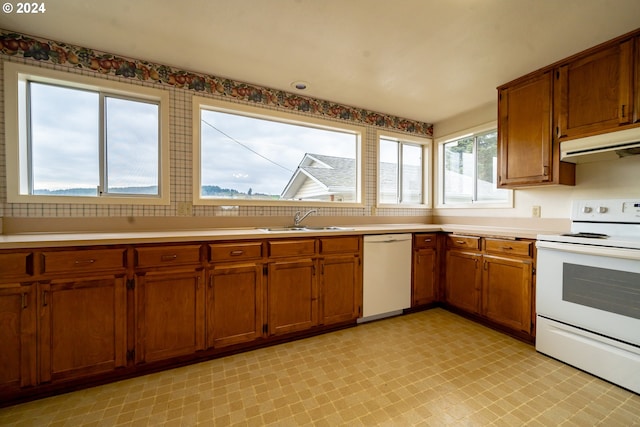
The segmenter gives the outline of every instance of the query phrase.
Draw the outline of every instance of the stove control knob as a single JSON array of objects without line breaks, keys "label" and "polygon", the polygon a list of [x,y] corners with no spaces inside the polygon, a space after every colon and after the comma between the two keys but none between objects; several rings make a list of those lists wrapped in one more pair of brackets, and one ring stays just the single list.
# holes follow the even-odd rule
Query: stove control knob
[{"label": "stove control knob", "polygon": [[608,208],[604,206],[600,206],[598,209],[598,213],[603,214],[607,212],[608,210]]},{"label": "stove control knob", "polygon": [[592,208],[588,206],[584,206],[582,210],[583,213],[590,213],[592,212]]}]

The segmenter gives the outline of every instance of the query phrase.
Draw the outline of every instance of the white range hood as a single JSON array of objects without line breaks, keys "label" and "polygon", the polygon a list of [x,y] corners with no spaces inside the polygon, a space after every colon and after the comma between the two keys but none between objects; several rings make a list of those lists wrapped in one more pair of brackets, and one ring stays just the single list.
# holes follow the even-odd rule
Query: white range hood
[{"label": "white range hood", "polygon": [[582,138],[562,142],[560,146],[561,152],[561,160],[574,163],[582,163],[605,160],[609,160],[634,155],[640,155],[640,127],[634,128]]}]

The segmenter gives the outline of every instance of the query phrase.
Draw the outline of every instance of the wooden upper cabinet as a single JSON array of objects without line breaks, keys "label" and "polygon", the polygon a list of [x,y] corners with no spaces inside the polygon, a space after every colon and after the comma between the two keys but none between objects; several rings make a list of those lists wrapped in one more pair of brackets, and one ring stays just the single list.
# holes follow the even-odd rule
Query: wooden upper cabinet
[{"label": "wooden upper cabinet", "polygon": [[610,132],[640,125],[640,29],[632,32],[543,68],[499,87],[498,122],[499,143],[498,152],[499,188],[514,188],[534,185],[555,184],[575,185],[575,164],[560,161],[560,145],[563,141]]},{"label": "wooden upper cabinet", "polygon": [[552,78],[551,73],[547,72],[519,84],[501,89],[499,93],[499,186],[506,186],[510,184],[533,183],[543,183],[551,180],[551,164],[553,147],[551,130],[552,120]]},{"label": "wooden upper cabinet", "polygon": [[555,144],[552,131],[553,121],[553,72],[547,71],[510,85],[499,88],[498,155],[499,180],[498,186],[504,188],[549,184],[575,185],[575,165],[559,161],[559,146]]},{"label": "wooden upper cabinet", "polygon": [[628,39],[598,50],[558,67],[555,73],[556,81],[554,99],[557,116],[557,135],[560,141],[616,130],[619,126],[633,123],[636,115],[633,88],[634,70],[634,39]]}]

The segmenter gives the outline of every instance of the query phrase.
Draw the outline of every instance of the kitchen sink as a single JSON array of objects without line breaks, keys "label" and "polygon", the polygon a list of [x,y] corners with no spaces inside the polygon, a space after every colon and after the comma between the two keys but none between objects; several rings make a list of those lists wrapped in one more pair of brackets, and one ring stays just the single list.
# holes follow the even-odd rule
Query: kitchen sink
[{"label": "kitchen sink", "polygon": [[310,227],[305,227],[307,230],[312,231],[347,231],[354,230],[354,228],[331,226],[318,227],[308,226]]},{"label": "kitchen sink", "polygon": [[316,227],[312,226],[287,226],[283,227],[277,227],[259,228],[259,230],[266,232],[270,232],[274,233],[281,232],[305,232],[328,231],[347,231],[354,230],[354,228],[349,228],[334,226],[318,226]]}]

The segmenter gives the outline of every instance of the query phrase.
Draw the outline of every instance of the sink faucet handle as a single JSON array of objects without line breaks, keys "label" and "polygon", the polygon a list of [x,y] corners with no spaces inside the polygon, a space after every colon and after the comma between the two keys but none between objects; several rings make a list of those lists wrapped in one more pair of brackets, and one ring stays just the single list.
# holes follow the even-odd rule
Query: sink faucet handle
[{"label": "sink faucet handle", "polygon": [[313,213],[317,213],[319,211],[316,209],[310,209],[303,215],[301,215],[301,211],[297,211],[294,216],[294,225],[297,226],[308,216]]}]

